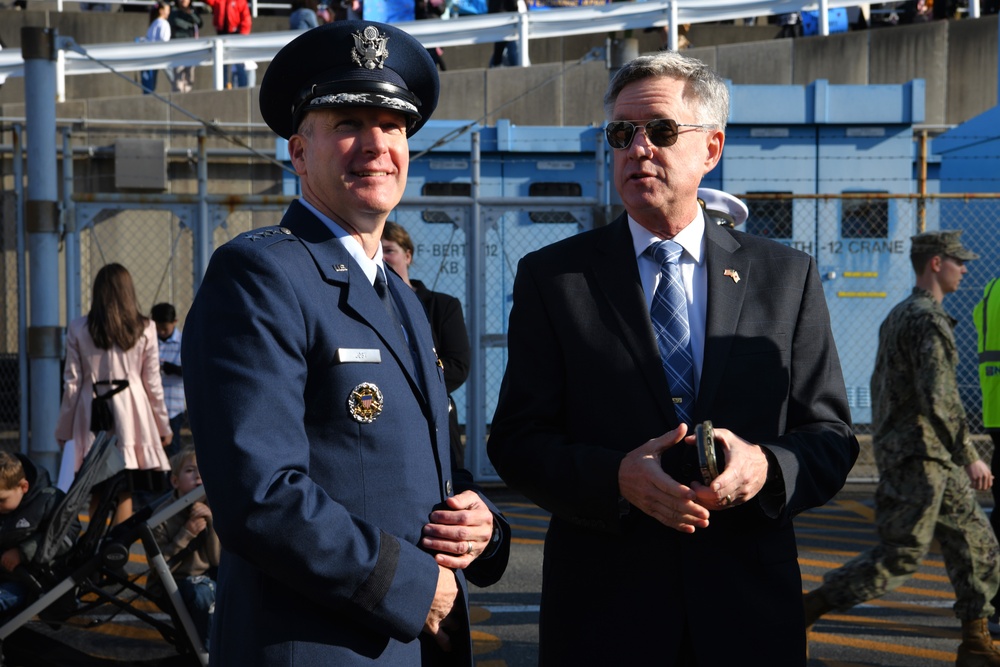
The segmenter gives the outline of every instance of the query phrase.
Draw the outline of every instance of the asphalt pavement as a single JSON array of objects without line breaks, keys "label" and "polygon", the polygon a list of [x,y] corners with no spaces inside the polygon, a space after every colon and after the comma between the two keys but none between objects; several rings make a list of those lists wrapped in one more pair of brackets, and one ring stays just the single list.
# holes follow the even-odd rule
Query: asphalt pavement
[{"label": "asphalt pavement", "polygon": [[[955,598],[936,544],[916,575],[899,589],[847,612],[824,616],[811,632],[809,667],[940,667],[953,664],[961,630],[951,611]],[[503,580],[489,588],[472,587],[470,594],[477,667],[532,667],[537,664],[538,620],[543,542],[550,515],[523,498],[503,488],[489,488],[488,493],[506,515],[514,530],[510,562]],[[8,639],[3,648],[7,667],[86,667],[94,665],[134,665],[138,667],[171,667],[196,664],[190,659],[184,660],[159,634],[126,612],[119,612],[111,618],[94,616],[56,629],[35,621]],[[824,573],[876,543],[871,485],[850,486],[825,506],[802,514],[795,521],[804,591],[819,586]],[[128,569],[140,578],[146,567],[142,552],[135,544]],[[984,507],[990,503],[988,493],[981,496]]]}]

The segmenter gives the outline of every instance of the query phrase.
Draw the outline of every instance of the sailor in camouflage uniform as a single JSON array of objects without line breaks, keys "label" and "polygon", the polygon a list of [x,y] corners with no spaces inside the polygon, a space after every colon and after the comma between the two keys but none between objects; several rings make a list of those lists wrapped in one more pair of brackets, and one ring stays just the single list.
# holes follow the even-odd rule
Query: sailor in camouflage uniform
[{"label": "sailor in camouflage uniform", "polygon": [[911,295],[893,309],[880,327],[877,357],[871,384],[873,404],[873,446],[880,477],[875,497],[880,544],[824,576],[824,585],[804,597],[807,627],[828,611],[845,610],[897,588],[915,572],[935,537],[939,540],[947,570],[956,593],[955,614],[963,623],[963,640],[958,652],[957,666],[1000,665],[1000,652],[993,646],[986,620],[993,612],[992,600],[1000,582],[997,540],[973,490],[988,490],[994,481],[990,470],[979,457],[969,438],[966,418],[957,387],[956,369],[958,358],[953,331],[956,321],[941,307],[944,296],[956,290],[966,270],[965,261],[979,258],[960,243],[960,231],[925,232],[912,238],[911,260],[918,279]]}]

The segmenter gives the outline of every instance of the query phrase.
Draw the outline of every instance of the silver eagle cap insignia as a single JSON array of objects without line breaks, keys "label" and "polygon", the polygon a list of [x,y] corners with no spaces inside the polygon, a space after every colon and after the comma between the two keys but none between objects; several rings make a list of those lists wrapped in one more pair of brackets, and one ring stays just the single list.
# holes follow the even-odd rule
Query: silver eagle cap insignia
[{"label": "silver eagle cap insignia", "polygon": [[370,70],[377,68],[381,70],[389,54],[387,47],[388,37],[379,33],[378,29],[372,26],[367,26],[360,32],[353,33],[355,45],[351,55],[355,63]]}]

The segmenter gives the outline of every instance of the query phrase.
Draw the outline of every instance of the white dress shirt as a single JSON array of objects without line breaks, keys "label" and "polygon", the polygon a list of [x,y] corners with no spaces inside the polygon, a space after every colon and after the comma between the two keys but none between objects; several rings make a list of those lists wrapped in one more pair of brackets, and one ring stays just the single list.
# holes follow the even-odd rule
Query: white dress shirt
[{"label": "white dress shirt", "polygon": [[314,206],[301,197],[298,202],[303,205],[326,225],[345,249],[363,270],[370,283],[374,285],[378,266],[382,267],[384,272],[386,271],[383,260],[383,252],[381,243],[379,243],[374,257],[369,259],[360,243],[346,230],[327,216],[322,213]]}]

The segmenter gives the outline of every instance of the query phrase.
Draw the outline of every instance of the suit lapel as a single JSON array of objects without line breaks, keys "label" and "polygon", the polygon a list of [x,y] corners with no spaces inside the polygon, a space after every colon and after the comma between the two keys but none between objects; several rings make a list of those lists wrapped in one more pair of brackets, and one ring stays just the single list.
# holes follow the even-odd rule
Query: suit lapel
[{"label": "suit lapel", "polygon": [[626,216],[624,214],[607,228],[607,234],[596,235],[593,269],[596,281],[616,318],[622,340],[633,356],[639,373],[660,404],[664,417],[667,421],[676,423],[677,419],[657,346],[640,280],[633,242]]},{"label": "suit lapel", "polygon": [[696,421],[709,412],[729,358],[729,351],[736,332],[748,283],[751,278],[751,261],[739,253],[740,244],[734,237],[716,224],[707,220],[705,236],[707,291],[706,336],[701,380],[695,407]]},{"label": "suit lapel", "polygon": [[[403,370],[415,392],[426,400],[425,392],[412,365],[408,361],[409,355],[402,335],[388,335],[395,327],[366,275],[325,224],[297,202],[293,203],[282,223],[296,235],[313,258],[324,281],[341,289],[348,309],[352,310],[376,332]],[[389,281],[391,286],[395,281],[397,294],[401,280],[393,274]],[[411,312],[405,312],[404,316],[411,320],[407,325],[413,331]]]}]

